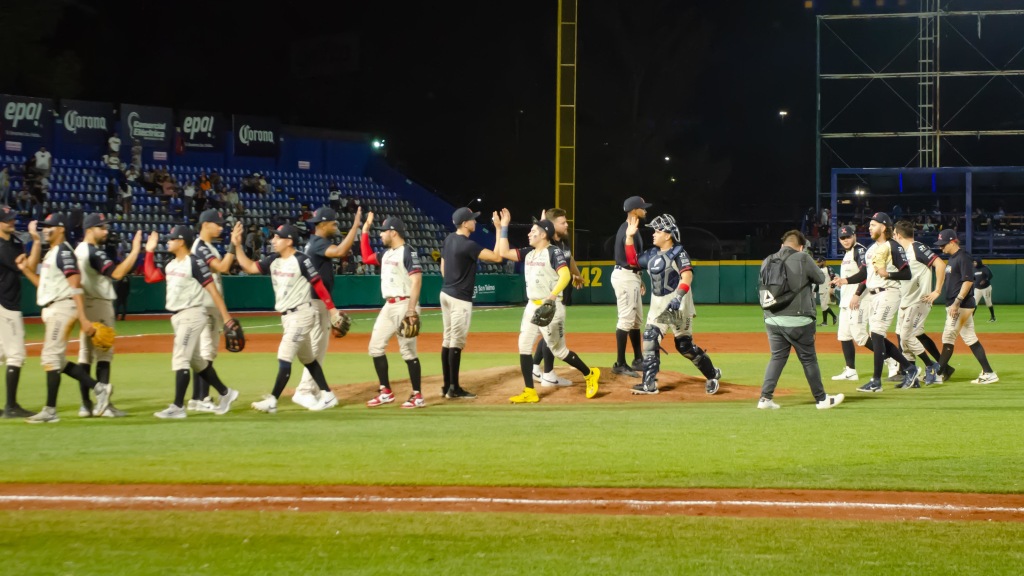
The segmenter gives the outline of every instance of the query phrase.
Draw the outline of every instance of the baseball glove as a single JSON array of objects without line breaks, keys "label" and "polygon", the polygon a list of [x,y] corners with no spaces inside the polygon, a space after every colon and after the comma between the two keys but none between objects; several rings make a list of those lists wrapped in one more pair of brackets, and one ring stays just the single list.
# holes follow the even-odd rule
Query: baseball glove
[{"label": "baseball glove", "polygon": [[95,331],[91,339],[94,347],[101,350],[108,350],[113,347],[116,334],[115,330],[102,322],[93,322],[93,324]]},{"label": "baseball glove", "polygon": [[235,318],[224,324],[224,333],[226,349],[231,352],[241,352],[245,347],[246,342],[244,332],[242,326]]},{"label": "baseball glove", "polygon": [[888,242],[883,242],[885,243],[878,244],[872,257],[872,265],[876,268],[885,268],[888,264],[892,262],[891,248]]},{"label": "baseball glove", "polygon": [[331,326],[332,335],[337,338],[341,338],[347,335],[351,327],[351,318],[345,313],[339,311],[336,315],[332,315]]},{"label": "baseball glove", "polygon": [[548,326],[553,320],[556,310],[555,302],[550,300],[545,300],[535,311],[531,322],[536,325],[542,327]]},{"label": "baseball glove", "polygon": [[399,335],[405,338],[415,338],[420,332],[421,324],[419,316],[416,313],[411,315],[406,315],[402,320],[399,330]]}]

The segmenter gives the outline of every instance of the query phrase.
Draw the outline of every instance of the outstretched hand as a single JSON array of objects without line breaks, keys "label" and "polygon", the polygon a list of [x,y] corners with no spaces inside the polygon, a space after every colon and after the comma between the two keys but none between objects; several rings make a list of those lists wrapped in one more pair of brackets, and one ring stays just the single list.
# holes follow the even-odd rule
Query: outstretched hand
[{"label": "outstretched hand", "polygon": [[507,208],[502,208],[501,213],[501,226],[508,226],[511,221],[511,214]]},{"label": "outstretched hand", "polygon": [[639,226],[639,217],[633,214],[627,215],[627,228],[626,233],[629,237],[635,235],[638,230]]},{"label": "outstretched hand", "polygon": [[153,230],[150,234],[145,247],[146,252],[154,252],[156,249],[159,242],[159,233]]},{"label": "outstretched hand", "polygon": [[374,213],[370,210],[366,215],[366,219],[362,226],[362,233],[368,234],[371,228],[374,218]]},{"label": "outstretched hand", "polygon": [[137,253],[141,250],[141,246],[142,232],[141,230],[137,230],[133,238],[132,242],[131,251]]}]

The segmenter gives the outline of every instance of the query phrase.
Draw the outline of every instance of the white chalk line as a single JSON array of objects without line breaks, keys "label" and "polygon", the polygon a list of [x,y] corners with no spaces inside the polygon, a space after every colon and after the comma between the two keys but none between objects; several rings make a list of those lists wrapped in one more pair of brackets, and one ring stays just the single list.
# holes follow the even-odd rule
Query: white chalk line
[{"label": "white chalk line", "polygon": [[802,502],[763,500],[648,500],[626,499],[580,499],[574,500],[464,497],[453,496],[441,497],[397,497],[375,496],[336,497],[328,496],[284,497],[275,496],[233,497],[208,496],[200,497],[165,496],[87,496],[65,495],[57,496],[12,494],[0,496],[0,503],[75,503],[117,505],[154,504],[185,506],[210,506],[236,504],[276,504],[281,505],[322,504],[491,504],[521,506],[560,507],[568,506],[585,507],[623,506],[636,509],[665,508],[723,507],[824,509],[875,510],[902,512],[993,513],[1024,514],[1024,507],[980,506],[967,506],[947,504],[844,502],[838,501]]},{"label": "white chalk line", "polygon": [[[175,334],[171,333],[146,333],[148,334],[124,335],[115,336],[115,340],[119,339],[140,338],[155,336],[171,336]],[[248,330],[277,327],[281,326],[280,322],[275,324],[251,326],[247,325],[243,325],[243,329]],[[503,309],[508,307],[488,307],[473,311],[476,312],[488,312]],[[420,315],[421,317],[427,317],[442,316],[440,312],[435,313],[425,313]],[[24,346],[42,346],[43,342],[26,342]],[[79,343],[80,339],[69,339],[67,343]],[[353,319],[353,322],[358,322],[358,319]]]}]

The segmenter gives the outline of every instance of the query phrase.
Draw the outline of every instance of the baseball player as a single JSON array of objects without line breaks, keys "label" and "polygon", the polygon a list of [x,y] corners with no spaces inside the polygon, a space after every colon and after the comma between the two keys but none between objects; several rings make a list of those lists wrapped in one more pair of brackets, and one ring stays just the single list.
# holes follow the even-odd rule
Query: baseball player
[{"label": "baseball player", "polygon": [[[935,366],[940,355],[935,344],[925,333],[924,325],[933,303],[942,293],[945,277],[946,263],[926,246],[914,240],[914,224],[904,220],[896,223],[894,229],[894,237],[907,253],[911,272],[911,279],[902,282],[900,308],[897,323],[897,332],[904,355],[909,359],[919,357],[925,363],[925,383],[935,382]],[[936,271],[937,287],[932,291],[932,268]],[[910,387],[920,387],[916,382]],[[929,356],[929,352],[934,356],[934,360]]]},{"label": "baseball player", "polygon": [[[20,305],[21,293],[20,268],[26,265],[28,259],[25,254],[24,245],[16,233],[16,222],[17,212],[4,204],[0,209],[0,358],[6,365],[6,401],[2,414],[2,418],[27,418],[37,414],[21,407],[16,400],[21,370],[26,354],[24,338],[25,332]],[[32,250],[35,254],[34,261],[39,259],[41,242],[36,237],[33,242]]]},{"label": "baseball player", "polygon": [[280,226],[273,232],[272,243],[274,253],[257,262],[250,259],[241,247],[243,229],[241,223],[237,223],[232,233],[231,240],[236,246],[236,256],[242,269],[250,274],[270,275],[275,293],[275,309],[282,314],[283,333],[278,352],[279,367],[272,393],[251,405],[254,410],[272,414],[276,413],[278,400],[290,378],[292,362],[296,356],[306,366],[320,390],[319,402],[308,408],[313,411],[320,411],[337,406],[338,400],[327,384],[321,365],[317,360],[312,341],[312,330],[320,322],[310,294],[314,290],[328,309],[333,321],[339,314],[312,260],[305,254],[296,250],[295,243],[299,234],[298,229],[288,223]]},{"label": "baseball player", "polygon": [[[585,376],[587,398],[592,398],[598,393],[600,369],[588,367],[577,355],[566,347],[564,330],[565,308],[561,302],[563,291],[572,279],[563,253],[549,241],[555,234],[554,224],[548,220],[542,220],[533,225],[529,234],[530,249],[509,249],[508,232],[511,216],[507,209],[502,209],[500,214],[495,211],[491,217],[495,228],[500,230],[498,243],[495,251],[504,258],[523,263],[528,302],[523,314],[518,342],[521,368],[525,386],[522,393],[510,398],[511,403],[535,403],[540,401],[532,380],[532,346],[539,332],[544,339],[553,354],[581,372]],[[549,325],[541,327],[532,322],[536,310],[547,301],[554,302],[555,314]]]},{"label": "baseball player", "polygon": [[[223,258],[213,241],[221,236],[225,222],[223,211],[215,209],[202,211],[198,220],[198,236],[190,247],[191,253],[208,265],[213,279],[213,284],[223,300],[223,289],[222,274],[229,273],[234,260],[234,248],[231,244]],[[204,300],[207,311],[207,324],[200,338],[199,348],[201,357],[212,365],[217,357],[220,340],[225,321],[209,293],[205,291]],[[209,396],[209,387],[202,375],[197,373],[194,377],[192,398],[186,407],[187,411],[214,412],[219,408]]]},{"label": "baseball player", "polygon": [[654,218],[648,226],[654,230],[653,241],[654,247],[642,253],[638,254],[629,239],[635,236],[640,219],[631,215],[627,221],[626,258],[630,265],[646,268],[651,278],[652,290],[651,301],[643,337],[644,354],[643,381],[632,388],[633,394],[658,394],[657,375],[660,369],[661,340],[670,330],[674,336],[676,350],[695,365],[706,378],[706,393],[710,395],[718,392],[721,373],[703,349],[693,343],[692,332],[692,322],[695,312],[691,288],[693,273],[690,257],[678,242],[680,238],[677,225],[673,216],[666,214]]},{"label": "baseball player", "polygon": [[[45,337],[40,359],[47,379],[47,395],[46,404],[40,412],[26,419],[30,423],[54,423],[60,421],[56,411],[56,402],[62,373],[70,376],[96,394],[95,411],[102,414],[107,410],[113,385],[96,381],[76,363],[68,362],[66,356],[68,337],[74,322],[79,321],[84,337],[91,337],[95,330],[86,315],[80,273],[74,251],[64,236],[68,225],[67,217],[60,213],[52,213],[42,222],[31,221],[29,225],[29,233],[35,241],[38,236],[36,232],[37,225],[43,228],[43,235],[50,247],[42,261],[42,267],[38,276],[25,274],[30,280],[37,284],[37,304],[42,308],[42,318],[45,325]],[[36,269],[38,255],[33,252],[23,271]]]},{"label": "baseball player", "polygon": [[[109,233],[109,224],[104,213],[92,213],[83,218],[84,239],[74,250],[81,276],[81,286],[84,293],[85,315],[92,322],[99,322],[113,328],[116,321],[114,302],[117,297],[113,284],[128,274],[134,269],[141,248],[141,231],[135,232],[130,251],[119,265],[114,263],[103,248]],[[86,373],[92,372],[92,363],[96,362],[96,380],[109,383],[114,349],[99,349],[94,346],[91,339],[81,335],[78,362]],[[111,417],[122,417],[126,414],[111,403],[102,414],[92,410],[88,387],[80,383],[83,404],[78,412],[80,417],[100,416]]]},{"label": "baseball player", "polygon": [[[645,289],[642,279],[642,269],[635,265],[631,265],[626,258],[626,245],[630,243],[637,254],[644,252],[643,241],[638,231],[631,236],[626,233],[631,218],[638,221],[646,217],[646,212],[652,205],[639,196],[632,196],[625,201],[623,208],[627,216],[627,221],[621,224],[615,238],[614,250],[615,266],[611,276],[611,282],[616,296],[617,308],[616,341],[617,359],[613,366],[613,373],[626,375],[632,377],[641,377],[637,370],[643,370],[643,360],[640,329],[643,321],[642,299]],[[626,364],[625,355],[627,337],[632,344],[634,355],[632,364]]]},{"label": "baseball player", "polygon": [[379,394],[367,402],[367,407],[375,407],[394,402],[394,395],[390,387],[386,347],[391,338],[397,334],[400,352],[408,368],[413,393],[401,407],[413,409],[425,407],[421,391],[421,367],[416,348],[417,337],[405,337],[398,331],[405,317],[419,317],[419,299],[422,283],[422,270],[417,252],[405,242],[406,232],[403,221],[395,216],[385,218],[379,235],[386,250],[375,253],[370,246],[369,232],[374,219],[374,212],[368,212],[362,231],[360,242],[361,254],[364,263],[380,267],[381,291],[385,302],[374,324],[369,346],[369,350],[379,382]]},{"label": "baseball player", "polygon": [[[361,223],[362,209],[357,209],[351,229],[339,245],[335,245],[329,240],[338,234],[337,212],[329,207],[321,207],[315,211],[311,219],[307,220],[307,226],[315,226],[313,234],[309,238],[304,251],[318,271],[328,293],[332,293],[334,282],[334,268],[333,259],[342,258],[348,255],[356,239]],[[330,338],[331,317],[325,304],[315,292],[312,297],[318,321],[314,324],[311,334],[314,352],[317,360],[323,368]],[[293,402],[308,409],[318,404],[320,391],[309,370],[304,367],[300,382],[292,398]]]},{"label": "baseball player", "polygon": [[942,338],[943,348],[938,364],[935,368],[936,382],[947,382],[952,373],[949,366],[949,361],[952,356],[956,339],[958,335],[971,350],[984,371],[978,377],[970,382],[974,384],[989,384],[998,382],[999,378],[988,362],[986,353],[975,332],[973,316],[976,308],[973,285],[975,277],[970,254],[960,247],[956,232],[952,229],[943,229],[939,234],[936,243],[943,253],[949,255],[949,260],[946,270],[948,287],[946,294],[947,315]]},{"label": "baseball player", "polygon": [[442,356],[443,387],[442,394],[448,399],[472,399],[476,396],[460,387],[459,376],[462,350],[465,346],[471,320],[477,261],[501,263],[502,259],[495,251],[484,248],[468,237],[476,230],[476,219],[481,214],[463,206],[454,212],[452,218],[456,231],[446,237],[442,246],[440,264],[443,281],[440,297],[443,323]]},{"label": "baseball player", "polygon": [[[542,214],[541,219],[546,219],[554,225],[555,231],[550,243],[560,249],[567,261],[574,288],[582,288],[583,280],[572,253],[568,238],[568,223],[565,210],[558,208],[550,208]],[[572,386],[572,381],[558,376],[553,370],[554,358],[544,338],[539,336],[537,346],[533,358],[532,376],[542,387],[563,386]]]},{"label": "baseball player", "polygon": [[991,281],[993,277],[991,270],[984,265],[980,257],[976,257],[974,262],[975,266],[974,273],[975,278],[974,285],[974,289],[977,305],[980,305],[985,302],[990,313],[989,323],[996,322],[994,311],[994,303],[992,299],[992,288]]},{"label": "baseball player", "polygon": [[174,256],[161,270],[156,266],[154,253],[161,237],[154,231],[150,234],[145,247],[144,276],[147,283],[166,281],[165,298],[166,309],[172,312],[171,322],[174,333],[172,368],[175,374],[175,400],[164,410],[154,413],[155,417],[162,419],[186,419],[185,398],[192,371],[201,376],[221,395],[214,413],[220,415],[227,413],[239,394],[237,390],[226,387],[220,379],[212,364],[202,356],[201,345],[202,332],[206,330],[208,313],[204,294],[208,294],[226,323],[232,320],[206,263],[189,250],[196,240],[192,229],[184,225],[173,226],[167,237],[167,250]]},{"label": "baseball player", "polygon": [[[815,289],[819,291],[819,300],[822,312],[822,321],[821,326],[827,326],[828,322],[828,316],[832,315],[834,325],[837,320],[835,312],[831,309],[832,289],[828,283],[822,285],[815,285]],[[828,265],[824,258],[818,257],[816,263],[829,281],[835,279],[837,276]]]},{"label": "baseball player", "polygon": [[[920,370],[913,362],[909,361],[895,345],[886,338],[886,332],[892,324],[900,303],[900,280],[910,280],[911,272],[904,248],[892,239],[893,225],[887,213],[877,212],[870,218],[869,231],[874,242],[865,253],[867,277],[863,285],[858,286],[858,294],[869,293],[872,297],[868,311],[871,347],[874,354],[874,367],[872,379],[856,390],[863,392],[882,392],[881,374],[886,356],[896,360],[905,374],[902,387],[912,387],[920,378]],[[856,302],[851,298],[851,308]]]}]

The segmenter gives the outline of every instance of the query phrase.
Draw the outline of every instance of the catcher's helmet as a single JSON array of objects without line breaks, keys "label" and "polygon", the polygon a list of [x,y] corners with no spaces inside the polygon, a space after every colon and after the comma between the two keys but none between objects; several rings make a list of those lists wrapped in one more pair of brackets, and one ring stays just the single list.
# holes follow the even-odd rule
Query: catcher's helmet
[{"label": "catcher's helmet", "polygon": [[663,214],[654,218],[647,226],[655,230],[669,233],[676,242],[680,241],[679,229],[673,216],[669,214]]}]

